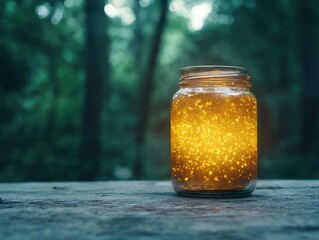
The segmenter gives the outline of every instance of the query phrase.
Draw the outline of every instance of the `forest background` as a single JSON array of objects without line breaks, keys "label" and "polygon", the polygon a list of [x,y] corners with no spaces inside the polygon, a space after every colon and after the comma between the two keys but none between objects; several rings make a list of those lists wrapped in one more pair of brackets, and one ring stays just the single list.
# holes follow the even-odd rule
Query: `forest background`
[{"label": "forest background", "polygon": [[169,115],[171,98],[178,88],[179,70],[183,66],[212,64],[241,66],[247,68],[252,78],[253,86],[252,90],[258,97],[259,139],[259,178],[319,178],[319,30],[319,1],[278,0],[117,0],[0,0],[0,181],[47,181],[80,180],[141,179],[169,179]]}]

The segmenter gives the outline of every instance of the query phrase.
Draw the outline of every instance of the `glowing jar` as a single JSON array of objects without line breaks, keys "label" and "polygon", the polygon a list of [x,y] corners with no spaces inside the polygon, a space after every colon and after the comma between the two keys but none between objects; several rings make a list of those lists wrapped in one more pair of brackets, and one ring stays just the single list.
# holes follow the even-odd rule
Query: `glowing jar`
[{"label": "glowing jar", "polygon": [[176,192],[182,195],[187,195],[207,197],[232,197],[249,195],[255,188],[257,177],[257,105],[256,98],[250,90],[251,82],[246,69],[238,67],[222,66],[195,66],[181,69],[181,77],[179,83],[180,89],[173,97],[171,109],[171,176],[173,186]]}]

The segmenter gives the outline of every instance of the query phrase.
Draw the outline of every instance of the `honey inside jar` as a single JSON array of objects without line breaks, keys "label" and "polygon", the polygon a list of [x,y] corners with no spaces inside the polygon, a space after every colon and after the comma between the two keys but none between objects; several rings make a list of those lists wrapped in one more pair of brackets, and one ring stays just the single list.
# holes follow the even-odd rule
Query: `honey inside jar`
[{"label": "honey inside jar", "polygon": [[[224,84],[216,84],[216,78],[212,87],[209,79],[201,78],[201,82],[206,84],[193,84],[184,86],[174,95],[171,108],[171,174],[174,188],[178,192],[205,193],[211,193],[215,191],[235,191],[246,190],[254,184],[257,177],[257,105],[255,96],[245,86],[240,84],[228,86]],[[219,78],[217,83],[224,83],[227,79]]]}]

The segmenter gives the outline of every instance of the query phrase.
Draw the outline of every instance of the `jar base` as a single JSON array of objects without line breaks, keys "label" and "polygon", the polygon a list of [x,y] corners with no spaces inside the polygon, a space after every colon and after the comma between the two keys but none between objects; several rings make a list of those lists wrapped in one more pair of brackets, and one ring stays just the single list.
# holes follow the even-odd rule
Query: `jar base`
[{"label": "jar base", "polygon": [[208,190],[179,190],[181,191],[176,191],[177,194],[181,196],[191,197],[210,198],[234,198],[249,197],[253,191],[254,190],[212,190],[214,191]]},{"label": "jar base", "polygon": [[179,195],[182,196],[190,197],[211,198],[234,198],[249,197],[254,190],[255,190],[257,180],[250,180],[246,185],[245,187],[237,189],[214,190],[210,189],[202,189],[197,186],[192,188],[177,188],[175,184],[173,184],[175,192]]}]

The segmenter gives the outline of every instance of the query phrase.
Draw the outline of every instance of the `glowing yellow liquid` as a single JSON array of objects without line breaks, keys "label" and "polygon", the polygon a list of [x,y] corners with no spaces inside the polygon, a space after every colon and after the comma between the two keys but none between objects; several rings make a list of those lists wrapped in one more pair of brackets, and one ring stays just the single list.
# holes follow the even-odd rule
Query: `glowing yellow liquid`
[{"label": "glowing yellow liquid", "polygon": [[256,99],[252,93],[246,89],[235,89],[218,87],[216,88],[184,88],[177,92],[173,98],[171,112],[171,175],[175,189],[182,190],[236,190],[245,189],[251,180],[257,179],[257,112]]}]

